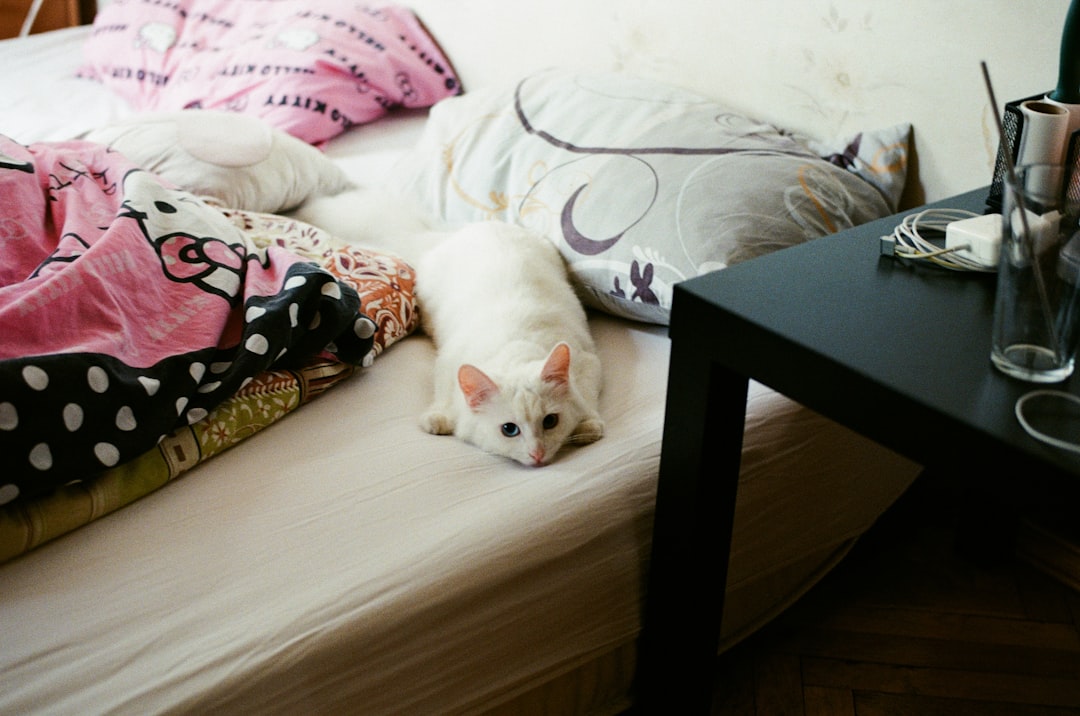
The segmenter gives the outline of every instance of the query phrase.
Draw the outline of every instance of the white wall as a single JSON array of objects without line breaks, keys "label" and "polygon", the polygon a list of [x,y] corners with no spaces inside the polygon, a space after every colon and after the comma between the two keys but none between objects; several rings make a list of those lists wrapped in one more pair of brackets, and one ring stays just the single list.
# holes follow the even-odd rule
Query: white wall
[{"label": "white wall", "polygon": [[526,72],[551,65],[618,68],[662,78],[704,92],[756,117],[821,138],[906,121],[914,124],[919,183],[909,200],[936,199],[990,183],[997,140],[979,64],[986,59],[1001,103],[1055,87],[1061,30],[1069,0],[728,0],[412,0],[408,3],[428,25],[457,67],[467,88],[514,81]]}]

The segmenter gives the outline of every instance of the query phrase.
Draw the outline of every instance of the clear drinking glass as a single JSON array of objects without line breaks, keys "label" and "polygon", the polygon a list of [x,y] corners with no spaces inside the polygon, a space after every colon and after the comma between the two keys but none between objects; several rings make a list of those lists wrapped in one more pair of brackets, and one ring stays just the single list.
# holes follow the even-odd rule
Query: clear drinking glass
[{"label": "clear drinking glass", "polygon": [[1074,179],[1080,179],[1061,165],[1028,165],[1017,168],[1015,183],[1007,180],[1003,198],[1002,237],[993,325],[991,358],[994,365],[1006,374],[1035,383],[1050,383],[1064,381],[1073,372],[1080,316],[1080,194],[1068,190]]}]

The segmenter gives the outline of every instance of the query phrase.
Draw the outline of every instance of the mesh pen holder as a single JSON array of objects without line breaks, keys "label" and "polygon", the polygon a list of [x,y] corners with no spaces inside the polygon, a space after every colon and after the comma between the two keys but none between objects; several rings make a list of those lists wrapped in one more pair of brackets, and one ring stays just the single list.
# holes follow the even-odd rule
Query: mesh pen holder
[{"label": "mesh pen holder", "polygon": [[[1032,96],[1012,101],[1005,105],[1002,123],[1004,134],[1004,143],[999,144],[992,181],[986,203],[990,212],[1000,212],[1008,173],[1005,151],[1015,167],[1017,163],[1024,123],[1024,116],[1019,106],[1025,101],[1042,99],[1047,93]],[[1072,170],[1067,173],[1069,185],[1066,189],[1066,195],[1072,198],[1080,198],[1080,157],[1080,129],[1069,137],[1066,163]]]}]

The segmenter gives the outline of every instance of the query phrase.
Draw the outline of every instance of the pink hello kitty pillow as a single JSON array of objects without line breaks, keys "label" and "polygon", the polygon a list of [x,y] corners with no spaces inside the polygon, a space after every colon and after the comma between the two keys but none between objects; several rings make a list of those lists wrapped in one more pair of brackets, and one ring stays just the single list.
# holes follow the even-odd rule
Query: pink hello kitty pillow
[{"label": "pink hello kitty pillow", "polygon": [[391,5],[371,6],[334,0],[170,0],[113,0],[97,14],[92,35],[84,46],[84,64],[78,74],[102,82],[140,110],[218,109],[253,115],[311,144],[321,143],[351,127],[378,119],[394,107],[425,107],[460,92],[460,84],[447,58],[410,9]]}]

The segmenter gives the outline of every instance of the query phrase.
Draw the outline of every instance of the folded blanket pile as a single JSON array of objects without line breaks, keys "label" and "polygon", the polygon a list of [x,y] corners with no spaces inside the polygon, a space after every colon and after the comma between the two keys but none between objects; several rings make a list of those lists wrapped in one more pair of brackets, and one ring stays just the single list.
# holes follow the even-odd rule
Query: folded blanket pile
[{"label": "folded blanket pile", "polygon": [[74,142],[23,146],[0,136],[0,414],[0,453],[6,460],[0,483],[0,561],[134,499],[287,413],[365,364],[417,325],[410,267],[399,259],[342,244],[314,228],[289,219],[221,207],[170,186],[98,144]]}]

